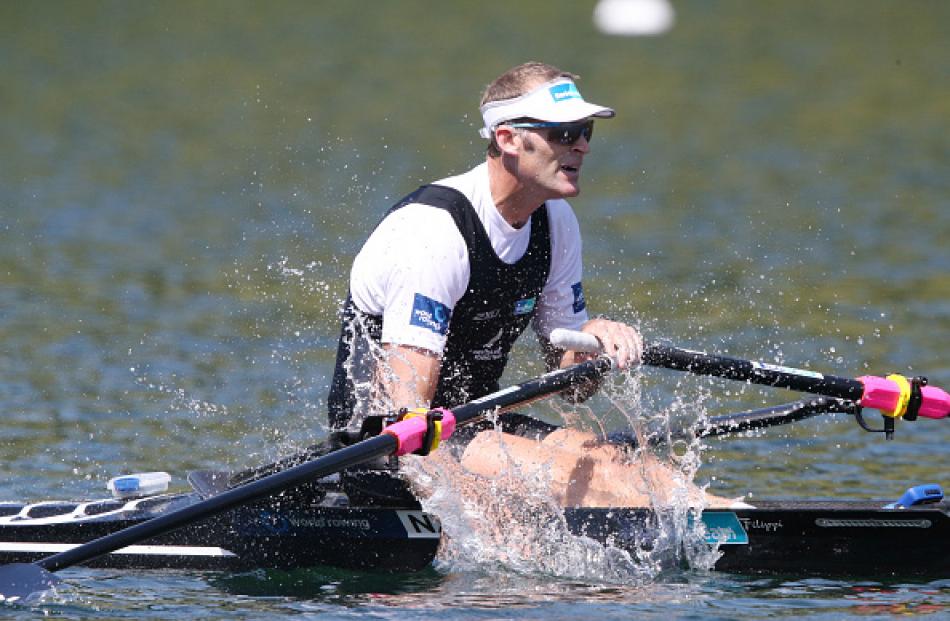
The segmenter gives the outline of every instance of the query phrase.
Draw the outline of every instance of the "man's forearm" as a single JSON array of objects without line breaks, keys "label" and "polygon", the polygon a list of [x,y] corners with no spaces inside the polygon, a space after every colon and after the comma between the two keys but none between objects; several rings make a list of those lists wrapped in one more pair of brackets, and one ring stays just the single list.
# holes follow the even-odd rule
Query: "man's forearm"
[{"label": "man's forearm", "polygon": [[435,394],[441,362],[440,357],[434,353],[424,349],[402,345],[386,344],[382,347],[386,353],[386,362],[379,367],[377,381],[383,392],[396,410],[400,408],[429,407]]}]

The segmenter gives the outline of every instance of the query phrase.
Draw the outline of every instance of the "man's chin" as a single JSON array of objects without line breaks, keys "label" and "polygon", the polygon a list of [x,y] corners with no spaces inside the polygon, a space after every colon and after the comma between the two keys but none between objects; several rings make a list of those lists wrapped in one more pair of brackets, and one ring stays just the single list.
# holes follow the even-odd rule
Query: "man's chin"
[{"label": "man's chin", "polygon": [[580,193],[580,187],[579,183],[575,182],[574,183],[565,185],[565,191],[562,192],[562,198],[570,198],[578,196]]},{"label": "man's chin", "polygon": [[577,196],[580,192],[580,186],[579,179],[576,175],[571,178],[562,175],[553,189],[558,194],[560,198],[569,198]]}]

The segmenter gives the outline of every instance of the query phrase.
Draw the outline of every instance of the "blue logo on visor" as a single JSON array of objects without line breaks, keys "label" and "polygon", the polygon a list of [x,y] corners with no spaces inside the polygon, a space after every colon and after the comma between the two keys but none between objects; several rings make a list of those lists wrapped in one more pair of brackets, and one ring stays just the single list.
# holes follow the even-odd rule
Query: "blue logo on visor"
[{"label": "blue logo on visor", "polygon": [[581,282],[577,282],[571,286],[573,293],[573,309],[574,313],[579,313],[586,309],[586,302]]},{"label": "blue logo on visor", "polygon": [[451,309],[437,301],[420,294],[416,293],[414,297],[413,307],[411,313],[410,324],[424,328],[443,336],[447,334],[451,313]]},{"label": "blue logo on visor", "polygon": [[555,85],[550,87],[549,91],[555,103],[571,99],[582,99],[581,95],[574,83],[570,82]]},{"label": "blue logo on visor", "polygon": [[521,315],[530,313],[534,310],[535,306],[535,298],[531,297],[517,301],[515,304],[514,313],[516,315]]}]

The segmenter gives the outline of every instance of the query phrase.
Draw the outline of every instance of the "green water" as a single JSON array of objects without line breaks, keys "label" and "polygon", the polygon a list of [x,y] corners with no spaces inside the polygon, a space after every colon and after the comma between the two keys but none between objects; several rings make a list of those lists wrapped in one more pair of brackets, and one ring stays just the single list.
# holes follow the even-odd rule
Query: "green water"
[{"label": "green water", "polygon": [[[651,339],[841,374],[925,373],[935,385],[950,385],[945,345],[950,329],[950,145],[945,134],[950,111],[950,6],[943,2],[675,2],[676,26],[660,38],[615,38],[596,33],[591,20],[594,2],[7,2],[0,5],[0,312],[0,498],[78,497],[102,493],[106,479],[126,471],[245,465],[286,452],[324,433],[324,401],[336,337],[336,311],[352,256],[384,208],[421,183],[465,170],[483,157],[476,103],[483,84],[513,64],[537,58],[581,74],[585,97],[618,109],[616,120],[599,122],[576,207],[585,239],[587,297],[593,310],[638,323]],[[694,572],[628,588],[448,569],[379,585],[365,576],[306,576],[299,591],[197,575],[72,573],[79,600],[50,611],[63,617],[183,618],[336,615],[547,618],[659,616],[755,617],[764,615],[865,616],[904,611],[946,613],[950,604],[946,580],[924,585],[742,579]],[[722,492],[763,496],[896,496],[910,483],[946,481],[946,421],[905,423],[890,443],[839,416],[710,445],[699,476]],[[791,399],[791,393],[751,389],[654,370],[645,372],[646,403],[658,407],[703,393],[710,413]],[[532,343],[526,339],[508,379],[536,375]]]}]

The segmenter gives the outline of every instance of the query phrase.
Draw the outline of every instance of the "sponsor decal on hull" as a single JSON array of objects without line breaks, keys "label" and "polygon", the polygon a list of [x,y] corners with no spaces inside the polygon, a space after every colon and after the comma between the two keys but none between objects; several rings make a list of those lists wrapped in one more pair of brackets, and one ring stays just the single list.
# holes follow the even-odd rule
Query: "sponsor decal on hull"
[{"label": "sponsor decal on hull", "polygon": [[401,510],[396,512],[409,538],[439,538],[441,535],[441,524],[435,516],[420,511],[410,510]]},{"label": "sponsor decal on hull", "polygon": [[[747,545],[749,541],[747,532],[734,512],[704,512],[701,517],[706,533],[706,542],[713,545]],[[692,515],[690,515],[690,524],[692,524]]]}]

